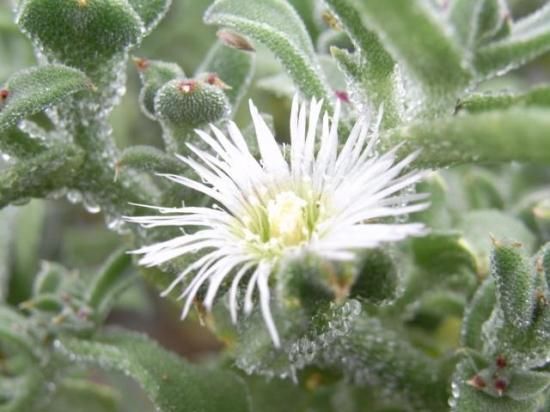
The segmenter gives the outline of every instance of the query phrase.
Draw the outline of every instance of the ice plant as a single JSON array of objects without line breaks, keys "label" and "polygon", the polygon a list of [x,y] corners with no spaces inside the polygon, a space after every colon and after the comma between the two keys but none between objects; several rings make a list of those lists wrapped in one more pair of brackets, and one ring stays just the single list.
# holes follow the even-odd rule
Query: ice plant
[{"label": "ice plant", "polygon": [[279,347],[280,341],[270,310],[269,278],[280,261],[291,253],[309,252],[334,261],[354,259],[354,251],[423,234],[425,227],[417,223],[398,223],[386,220],[426,208],[425,195],[406,191],[423,177],[423,171],[405,171],[418,154],[414,153],[396,162],[396,149],[378,155],[376,148],[381,115],[372,123],[365,116],[356,123],[340,150],[338,131],[339,107],[332,118],[325,111],[320,129],[318,125],[324,101],[299,102],[295,97],[292,106],[290,121],[290,145],[282,151],[254,104],[249,103],[261,159],[254,159],[238,127],[230,121],[228,125],[228,136],[212,125],[213,136],[197,129],[197,133],[211,150],[202,150],[192,144],[187,145],[197,158],[180,156],[181,160],[195,171],[200,180],[172,174],[161,174],[166,178],[211,197],[216,204],[213,208],[185,206],[180,208],[153,207],[162,215],[133,217],[127,219],[147,227],[175,226],[189,231],[178,237],[139,249],[134,252],[143,255],[139,263],[149,266],[160,265],[178,256],[206,250],[205,254],[181,273],[163,294],[168,294],[192,272],[194,277],[179,297],[186,300],[181,317],[186,316],[201,286],[208,281],[204,304],[207,309],[211,308],[217,292],[224,279],[232,278],[229,294],[232,320],[237,320],[237,289],[242,278],[250,272],[244,303],[244,312],[249,313],[253,307],[252,296],[257,287],[263,317],[275,345]]}]

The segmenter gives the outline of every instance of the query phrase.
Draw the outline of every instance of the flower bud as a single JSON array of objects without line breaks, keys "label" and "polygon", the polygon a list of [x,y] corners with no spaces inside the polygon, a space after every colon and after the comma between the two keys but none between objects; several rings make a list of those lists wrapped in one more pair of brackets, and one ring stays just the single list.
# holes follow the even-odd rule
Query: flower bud
[{"label": "flower bud", "polygon": [[227,117],[230,111],[230,105],[224,92],[220,88],[201,81],[190,79],[180,80],[176,79],[167,83],[157,92],[154,106],[156,115],[160,119],[166,134],[167,145],[173,148],[180,147],[194,129],[219,121]]},{"label": "flower bud", "polygon": [[171,80],[184,77],[184,72],[177,64],[137,58],[134,61],[138,69],[142,83],[142,88],[139,97],[140,106],[144,114],[152,119],[156,119],[154,104],[155,97],[160,88],[165,84]]}]

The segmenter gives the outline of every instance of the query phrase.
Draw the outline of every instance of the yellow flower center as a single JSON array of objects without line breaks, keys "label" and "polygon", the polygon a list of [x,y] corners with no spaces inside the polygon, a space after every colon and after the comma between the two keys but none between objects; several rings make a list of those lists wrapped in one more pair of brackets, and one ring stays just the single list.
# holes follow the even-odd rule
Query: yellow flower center
[{"label": "yellow flower center", "polygon": [[282,245],[289,246],[296,246],[308,238],[308,232],[306,218],[306,212],[307,202],[293,192],[287,191],[278,194],[275,198],[269,201],[267,205],[267,214],[269,225],[270,237],[279,241]]}]

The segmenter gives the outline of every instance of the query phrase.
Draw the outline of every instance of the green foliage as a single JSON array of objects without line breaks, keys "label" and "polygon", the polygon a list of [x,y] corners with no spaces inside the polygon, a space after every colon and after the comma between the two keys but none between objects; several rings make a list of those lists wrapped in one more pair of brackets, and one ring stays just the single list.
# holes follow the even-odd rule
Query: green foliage
[{"label": "green foliage", "polygon": [[548,128],[549,118],[547,110],[535,108],[523,109],[514,107],[513,109],[488,111],[483,113],[459,116],[415,123],[402,128],[391,129],[383,143],[384,148],[393,147],[404,141],[401,151],[407,153],[414,149],[422,149],[416,164],[427,167],[443,167],[466,163],[504,162],[513,160],[539,163],[544,164],[548,162],[548,151],[542,149],[548,144],[544,130]]},{"label": "green foliage", "polygon": [[0,174],[0,205],[5,206],[13,202],[30,197],[45,197],[50,193],[72,183],[83,160],[83,154],[80,148],[70,145],[53,146],[37,156],[26,160],[25,164],[16,164],[5,169]]},{"label": "green foliage", "polygon": [[457,104],[457,110],[472,113],[476,113],[493,110],[504,109],[512,107],[546,107],[550,106],[550,89],[545,86],[541,86],[522,94],[503,93],[493,94],[482,94],[472,95]]},{"label": "green foliage", "polygon": [[523,18],[513,24],[509,35],[488,44],[478,50],[476,54],[475,65],[477,70],[482,74],[488,76],[505,72],[524,64],[542,54],[550,50],[549,39],[550,41],[550,4],[548,4],[531,15]]},{"label": "green foliage", "polygon": [[199,368],[188,363],[161,348],[144,336],[129,332],[111,331],[91,341],[84,341],[73,338],[63,338],[58,341],[57,346],[60,353],[75,360],[100,366],[104,368],[117,370],[130,376],[139,383],[161,412],[181,412],[191,410],[199,412],[217,411],[221,410],[245,412],[250,410],[246,389],[240,379],[231,373]]},{"label": "green foliage", "polygon": [[232,28],[264,44],[276,55],[303,93],[311,97],[315,96],[325,98],[328,105],[331,100],[331,95],[325,78],[319,66],[311,41],[301,20],[293,8],[283,0],[271,0],[251,3],[232,0],[218,0],[206,11],[205,20],[208,24],[214,24]]},{"label": "green foliage", "polygon": [[[549,168],[550,92],[544,81],[528,90],[524,87],[548,68],[542,58],[527,69],[496,79],[550,51],[550,4],[538,1],[472,0],[325,0],[215,0],[207,3],[158,0],[23,0],[16,2],[14,24],[0,1],[0,153],[0,206],[5,208],[0,220],[0,412],[120,411],[147,396],[153,408],[162,412],[207,411],[361,411],[495,411],[540,412],[550,405],[550,244],[550,216]],[[431,207],[408,219],[425,223],[431,230],[427,235],[383,249],[366,249],[353,261],[333,261],[309,252],[282,261],[269,278],[272,314],[281,336],[281,348],[275,349],[258,309],[234,326],[226,303],[231,294],[247,295],[247,287],[220,283],[220,298],[209,313],[200,303],[207,290],[199,289],[195,307],[199,319],[224,342],[223,355],[211,363],[192,364],[154,342],[163,335],[174,348],[183,341],[192,348],[196,334],[180,336],[181,329],[165,320],[167,310],[148,301],[200,257],[193,254],[141,273],[155,291],[141,295],[135,262],[126,251],[181,236],[179,228],[144,229],[124,223],[124,217],[151,213],[145,206],[213,206],[205,198],[155,174],[193,175],[191,169],[174,154],[191,155],[187,143],[209,150],[194,132],[213,124],[223,130],[230,118],[239,125],[254,157],[258,155],[253,126],[237,110],[248,94],[256,100],[281,144],[288,143],[289,99],[297,90],[306,97],[322,98],[331,116],[337,97],[342,102],[341,146],[350,124],[362,116],[369,118],[371,134],[381,134],[376,150],[381,154],[395,148],[399,158],[420,151],[411,168],[434,168],[416,190],[430,195]],[[103,328],[114,307],[130,299],[142,311],[159,307],[154,316],[141,316],[136,324],[145,329],[149,318],[154,318],[153,336]],[[151,40],[135,53],[153,58],[134,58],[140,80],[130,77],[128,98],[123,99],[129,51],[139,48],[146,34]],[[141,387],[141,396],[126,396],[124,385],[95,382],[101,377],[127,375]],[[104,243],[97,213],[102,212],[114,240]],[[197,17],[207,6],[203,22],[223,28],[216,39]],[[65,206],[64,198],[82,203],[89,215]],[[98,249],[115,252],[100,266]],[[28,56],[31,44],[36,51],[38,65]],[[499,90],[500,85],[513,86],[514,92]],[[241,379],[234,368],[250,375]]]},{"label": "green foliage", "polygon": [[143,22],[147,32],[151,31],[162,19],[170,7],[172,0],[129,0],[128,2],[139,16]]},{"label": "green foliage", "polygon": [[0,135],[7,134],[9,139],[9,129],[22,119],[37,113],[61,101],[73,93],[92,88],[91,83],[82,72],[62,65],[47,65],[21,71],[10,78],[3,87],[6,95],[1,98],[0,105]]}]

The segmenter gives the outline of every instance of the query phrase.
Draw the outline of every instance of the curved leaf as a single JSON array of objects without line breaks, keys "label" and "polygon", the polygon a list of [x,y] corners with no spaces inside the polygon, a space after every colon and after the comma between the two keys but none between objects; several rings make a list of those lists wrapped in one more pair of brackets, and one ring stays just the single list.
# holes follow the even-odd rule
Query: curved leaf
[{"label": "curved leaf", "polygon": [[128,2],[136,12],[142,20],[147,31],[151,30],[157,25],[167,12],[173,0],[128,0]]},{"label": "curved leaf", "polygon": [[0,134],[15,125],[19,120],[39,112],[59,102],[69,95],[87,89],[91,89],[92,85],[84,73],[76,69],[61,65],[47,65],[24,70],[13,75],[3,87],[4,94],[0,101]]},{"label": "curved leaf", "polygon": [[81,165],[84,159],[84,152],[77,147],[70,145],[59,145],[51,148],[39,155],[5,169],[0,174],[0,207],[3,207],[12,202],[22,199],[33,197],[44,197],[51,192],[64,187],[72,182],[80,165]]},{"label": "curved leaf", "polygon": [[206,12],[204,17],[205,23],[225,26],[238,31],[264,44],[278,57],[302,92],[310,97],[314,96],[325,99],[327,105],[332,97],[316,57],[311,40],[302,21],[296,12],[287,2],[280,0],[247,1],[241,0],[217,0]]},{"label": "curved leaf", "polygon": [[501,75],[515,68],[520,66],[550,50],[550,2],[535,13],[520,20],[512,26],[510,35],[502,40],[492,43],[478,50],[475,64],[477,69],[482,75],[489,76],[497,74]]},{"label": "curved leaf", "polygon": [[93,341],[88,341],[75,338],[63,338],[58,341],[56,346],[61,353],[77,361],[100,366],[108,369],[120,371],[130,376],[138,382],[160,412],[213,412],[226,411],[245,412],[250,410],[247,392],[242,381],[230,372],[205,369],[189,364],[175,355],[166,351],[143,335],[120,331],[111,331]]},{"label": "curved leaf", "polygon": [[354,80],[354,85],[358,87],[363,101],[374,104],[376,110],[383,103],[385,121],[386,125],[394,125],[398,119],[397,97],[395,78],[395,61],[382,45],[377,35],[366,28],[362,20],[362,6],[361,2],[350,0],[328,0],[327,4],[338,17],[343,26],[345,31],[351,38],[356,48],[354,55],[349,55],[345,50],[333,48],[331,52],[344,72]]},{"label": "curved leaf", "polygon": [[444,28],[443,22],[438,20],[434,14],[420,0],[370,0],[354,3],[360,6],[360,12],[367,25],[379,36],[380,40],[393,57],[405,67],[419,83],[426,94],[438,100],[451,101],[456,93],[460,91],[468,82],[471,75],[463,64],[461,50]]},{"label": "curved leaf", "polygon": [[527,107],[537,107],[546,108],[550,107],[550,87],[546,86],[542,86],[533,89],[525,93],[519,94],[506,93],[484,94],[475,94],[468,96],[459,102],[456,109],[457,111],[463,111],[471,113],[476,113],[499,109],[505,109],[518,106]]}]

